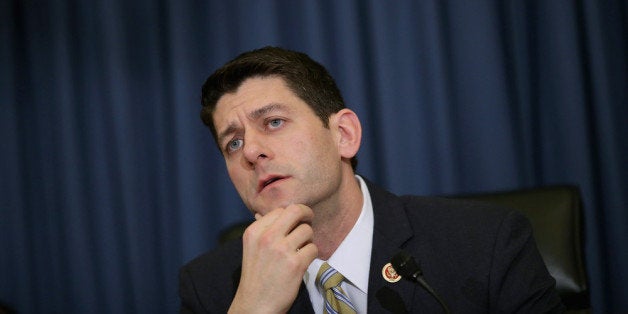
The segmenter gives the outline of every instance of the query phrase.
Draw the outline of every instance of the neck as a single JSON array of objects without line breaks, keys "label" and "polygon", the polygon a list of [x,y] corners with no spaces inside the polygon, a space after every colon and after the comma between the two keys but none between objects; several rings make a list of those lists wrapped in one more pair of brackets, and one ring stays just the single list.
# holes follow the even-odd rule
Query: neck
[{"label": "neck", "polygon": [[314,231],[313,242],[317,247],[319,252],[318,258],[324,260],[328,260],[352,229],[360,215],[363,204],[362,192],[358,181],[354,176],[353,171],[349,171],[343,178],[335,198],[326,204],[322,204],[315,212],[315,218],[312,224]]}]

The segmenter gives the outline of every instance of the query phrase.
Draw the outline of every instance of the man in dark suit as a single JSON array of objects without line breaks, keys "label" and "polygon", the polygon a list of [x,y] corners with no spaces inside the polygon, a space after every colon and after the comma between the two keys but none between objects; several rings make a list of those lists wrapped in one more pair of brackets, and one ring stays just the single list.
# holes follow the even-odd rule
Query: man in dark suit
[{"label": "man in dark suit", "polygon": [[[345,107],[339,91],[331,77],[324,68],[304,54],[273,47],[267,47],[242,54],[213,73],[204,84],[202,118],[209,127],[225,159],[229,175],[246,206],[253,212],[256,220],[246,230],[241,241],[233,241],[197,258],[183,267],[180,274],[181,312],[250,313],[326,313],[341,309],[359,313],[441,312],[446,306],[454,313],[537,313],[562,311],[562,304],[554,289],[555,282],[548,272],[535,245],[529,223],[520,214],[473,203],[411,196],[398,197],[385,191],[355,174],[355,156],[361,144],[361,125],[356,114]],[[400,251],[405,251],[419,261],[425,279],[442,299],[443,305],[425,289],[407,278],[400,278],[388,262]],[[327,286],[327,278],[339,278],[331,287]]]}]

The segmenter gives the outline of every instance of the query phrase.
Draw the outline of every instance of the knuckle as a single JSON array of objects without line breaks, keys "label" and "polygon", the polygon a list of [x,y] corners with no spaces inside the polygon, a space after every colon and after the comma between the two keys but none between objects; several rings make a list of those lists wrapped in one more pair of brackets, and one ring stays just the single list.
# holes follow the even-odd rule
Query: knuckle
[{"label": "knuckle", "polygon": [[247,228],[244,231],[242,235],[242,238],[243,242],[248,243],[250,243],[255,238],[256,228],[252,225]]},{"label": "knuckle", "polygon": [[298,205],[292,204],[285,208],[285,212],[286,212],[291,215],[295,215],[300,213],[301,211],[300,207]]},{"label": "knuckle", "polygon": [[271,231],[267,231],[262,234],[259,237],[258,241],[260,246],[265,247],[271,247],[273,244],[275,239],[274,235]]},{"label": "knuckle", "polygon": [[304,262],[303,264],[300,259],[295,257],[290,257],[292,258],[287,258],[285,262],[285,266],[289,272],[299,272],[302,270]]},{"label": "knuckle", "polygon": [[308,224],[302,224],[307,237],[310,238],[313,236],[314,232],[312,226]]},{"label": "knuckle", "polygon": [[313,230],[311,226],[309,224],[305,223],[301,223],[294,229],[296,230],[301,234],[309,238],[312,234],[313,236]]}]

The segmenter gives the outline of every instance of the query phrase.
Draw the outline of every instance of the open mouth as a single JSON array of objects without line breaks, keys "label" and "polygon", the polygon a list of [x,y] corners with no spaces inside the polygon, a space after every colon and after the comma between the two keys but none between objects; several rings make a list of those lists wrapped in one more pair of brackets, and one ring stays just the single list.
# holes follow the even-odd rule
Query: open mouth
[{"label": "open mouth", "polygon": [[275,182],[286,178],[287,177],[277,176],[273,176],[264,181],[262,181],[259,185],[258,189],[260,192],[265,188]]},{"label": "open mouth", "polygon": [[276,178],[272,178],[268,180],[265,182],[264,183],[264,187],[280,179],[279,177],[274,177]]}]

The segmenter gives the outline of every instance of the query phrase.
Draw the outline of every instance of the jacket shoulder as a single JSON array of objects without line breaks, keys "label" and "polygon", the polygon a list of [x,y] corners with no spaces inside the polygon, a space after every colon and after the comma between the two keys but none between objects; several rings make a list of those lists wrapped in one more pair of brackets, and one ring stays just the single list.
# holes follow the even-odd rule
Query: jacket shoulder
[{"label": "jacket shoulder", "polygon": [[179,292],[181,300],[182,313],[186,309],[195,312],[203,312],[211,310],[226,313],[232,300],[238,285],[241,271],[242,249],[241,240],[237,239],[228,242],[195,258],[180,268],[179,276]]}]

